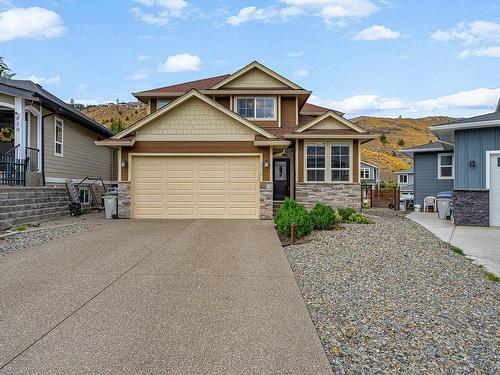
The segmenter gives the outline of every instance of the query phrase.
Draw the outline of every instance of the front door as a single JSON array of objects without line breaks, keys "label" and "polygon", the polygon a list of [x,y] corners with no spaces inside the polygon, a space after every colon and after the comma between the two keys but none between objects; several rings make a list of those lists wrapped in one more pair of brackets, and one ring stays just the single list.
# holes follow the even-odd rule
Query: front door
[{"label": "front door", "polygon": [[497,153],[490,155],[490,187],[489,191],[490,211],[490,226],[500,226],[500,153]]},{"label": "front door", "polygon": [[274,181],[273,186],[273,199],[276,201],[281,201],[285,199],[285,197],[290,197],[290,159],[275,159],[273,167]]}]

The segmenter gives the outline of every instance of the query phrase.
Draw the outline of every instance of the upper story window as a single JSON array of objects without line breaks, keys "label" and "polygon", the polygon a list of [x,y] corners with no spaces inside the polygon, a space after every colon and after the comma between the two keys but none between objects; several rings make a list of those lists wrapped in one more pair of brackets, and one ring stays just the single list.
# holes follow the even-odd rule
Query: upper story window
[{"label": "upper story window", "polygon": [[441,153],[443,154],[438,154],[438,179],[452,179],[454,178],[453,155],[452,153]]},{"label": "upper story window", "polygon": [[243,117],[248,119],[261,120],[276,120],[276,99],[271,97],[256,97],[252,98],[246,97],[236,98],[236,112]]},{"label": "upper story window", "polygon": [[159,109],[169,104],[172,101],[169,99],[158,99],[158,109]]},{"label": "upper story window", "polygon": [[63,156],[63,129],[64,125],[63,121],[57,118],[55,120],[54,141],[54,155],[59,156]]},{"label": "upper story window", "polygon": [[371,177],[370,168],[361,168],[360,173],[360,178],[363,179],[370,179]]},{"label": "upper story window", "polygon": [[399,177],[399,184],[408,184],[408,174],[400,174]]},{"label": "upper story window", "polygon": [[307,152],[306,158],[307,176],[307,181],[325,181],[325,160],[326,162],[325,149],[326,149],[325,144],[319,143],[308,143],[306,152]]},{"label": "upper story window", "polygon": [[346,143],[332,143],[331,146],[331,181],[340,182],[346,182],[350,181],[350,167],[351,163],[350,150],[350,144]]}]

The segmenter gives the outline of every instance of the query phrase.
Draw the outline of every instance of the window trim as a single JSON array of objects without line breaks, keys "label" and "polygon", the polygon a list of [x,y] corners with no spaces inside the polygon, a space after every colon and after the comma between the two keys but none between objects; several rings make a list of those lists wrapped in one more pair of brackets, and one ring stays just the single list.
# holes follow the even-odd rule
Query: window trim
[{"label": "window trim", "polygon": [[[398,183],[399,185],[404,184],[408,184],[409,179],[409,175],[405,173],[406,174],[399,174],[398,179]],[[406,178],[406,182],[402,182],[401,179],[402,176],[405,176]]]},{"label": "window trim", "polygon": [[[327,155],[328,143],[326,142],[314,142],[310,141],[312,142],[305,142],[304,151],[304,181],[306,182],[317,183],[321,183],[328,182],[327,177],[328,153]],[[308,168],[307,165],[307,147],[310,145],[322,145],[325,149],[325,166],[322,168]],[[314,170],[323,170],[324,172],[324,180],[322,181],[309,181],[307,178],[307,172],[309,169]]]},{"label": "window trim", "polygon": [[[437,154],[438,168],[438,179],[442,180],[449,179],[447,180],[454,179],[454,153],[439,153]],[[451,164],[452,172],[451,176],[442,176],[441,173],[441,168],[444,167],[449,167],[449,165],[442,165],[441,162],[441,158],[444,156],[451,156],[452,158]]]},{"label": "window trim", "polygon": [[[254,108],[256,109],[256,103],[255,103],[257,99],[272,99],[274,103],[274,114],[273,118],[269,118],[247,117],[243,117],[246,119],[250,121],[277,121],[278,117],[277,98],[276,96],[235,96],[234,99],[234,105],[233,103],[234,108],[234,112],[240,116],[238,112],[238,99],[254,99]],[[254,114],[256,115],[256,110],[255,110]]]},{"label": "window trim", "polygon": [[[312,141],[304,141],[303,154],[303,179],[304,183],[336,184],[348,184],[353,183],[354,160],[353,156],[353,140],[345,141]],[[325,144],[325,181],[309,181],[307,178],[307,146],[310,144]],[[331,181],[331,174],[332,170],[331,165],[331,145],[348,145],[349,147],[350,164],[349,171],[349,181]],[[358,160],[358,167],[360,164]]]},{"label": "window trim", "polygon": [[[371,172],[371,168],[363,167],[361,168],[360,169],[360,179],[363,180],[367,180],[372,179]],[[363,172],[366,172],[364,171],[368,171],[368,177],[363,177]]]},{"label": "window trim", "polygon": [[[160,109],[170,104],[172,101],[171,99],[163,98],[158,98],[157,101],[157,109]],[[160,106],[160,102],[162,101],[166,101],[168,103],[164,104],[166,105]]]},{"label": "window trim", "polygon": [[[54,155],[59,157],[63,157],[64,155],[64,120],[58,117],[55,117],[54,122]],[[57,142],[57,132],[58,122],[60,123],[61,127],[61,142]],[[61,151],[59,154],[57,151],[57,144],[61,144]]]}]

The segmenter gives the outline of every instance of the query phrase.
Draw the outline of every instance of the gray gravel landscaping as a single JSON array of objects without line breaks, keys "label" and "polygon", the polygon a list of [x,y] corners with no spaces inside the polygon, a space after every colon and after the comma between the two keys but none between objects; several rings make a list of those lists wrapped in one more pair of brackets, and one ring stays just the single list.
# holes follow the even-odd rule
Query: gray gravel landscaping
[{"label": "gray gravel landscaping", "polygon": [[451,251],[446,244],[419,225],[396,215],[377,210],[370,218],[374,223],[366,225],[345,224],[345,230],[315,232],[308,243],[286,247],[286,252],[313,321],[334,371],[341,374],[377,374],[394,373],[417,374],[500,374],[499,351],[500,283],[489,281],[481,269],[462,256]]},{"label": "gray gravel landscaping", "polygon": [[56,239],[95,228],[95,224],[77,223],[63,226],[42,228],[38,230],[26,232],[19,232],[19,233],[0,240],[0,256],[27,248],[44,244],[52,240]]}]

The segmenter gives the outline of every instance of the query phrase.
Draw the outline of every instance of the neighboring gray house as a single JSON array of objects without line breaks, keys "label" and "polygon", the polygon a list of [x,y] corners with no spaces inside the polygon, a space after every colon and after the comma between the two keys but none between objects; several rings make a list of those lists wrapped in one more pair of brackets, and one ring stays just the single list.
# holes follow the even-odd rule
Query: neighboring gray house
[{"label": "neighboring gray house", "polygon": [[375,186],[376,185],[379,178],[378,167],[365,161],[361,161],[360,166],[360,176],[361,182],[371,186]]},{"label": "neighboring gray house", "polygon": [[[401,151],[403,153],[413,158],[414,165],[413,172],[407,171],[398,172],[400,186],[404,185],[408,189],[413,188],[414,198],[414,204],[418,204],[423,206],[424,198],[428,196],[435,196],[440,192],[453,190],[453,179],[454,175],[453,162],[453,146],[437,142],[412,147]],[[408,184],[401,184],[401,180],[406,173],[408,177]],[[403,191],[403,186],[400,190]]]},{"label": "neighboring gray house", "polygon": [[403,196],[409,195],[413,195],[414,191],[414,170],[412,169],[407,169],[409,170],[405,170],[399,171],[394,173],[397,179],[397,183],[400,191]]},{"label": "neighboring gray house", "polygon": [[[111,131],[83,114],[72,106],[66,103],[31,81],[0,78],[0,159],[0,185],[41,186],[59,184],[64,184],[66,177],[78,182],[86,176],[99,177],[109,184],[117,182],[117,156],[115,150],[96,146],[95,142],[114,135]],[[26,173],[14,173],[10,160],[20,161],[21,165],[27,160]]]},{"label": "neighboring gray house", "polygon": [[[431,131],[442,141],[454,145],[454,155],[451,154],[453,165],[451,169],[454,180],[454,218],[456,224],[488,226],[500,226],[500,100],[495,112],[469,118],[442,125],[430,126]],[[445,159],[446,163],[450,159]]]}]

